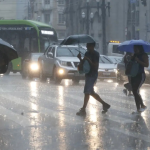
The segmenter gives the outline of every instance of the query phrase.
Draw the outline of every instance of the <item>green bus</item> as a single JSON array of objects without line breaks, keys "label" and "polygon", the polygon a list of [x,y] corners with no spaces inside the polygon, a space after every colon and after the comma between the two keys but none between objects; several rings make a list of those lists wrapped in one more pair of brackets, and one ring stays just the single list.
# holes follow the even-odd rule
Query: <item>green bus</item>
[{"label": "green bus", "polygon": [[31,53],[40,53],[44,52],[48,45],[54,43],[56,43],[58,39],[57,38],[57,34],[55,30],[50,26],[46,24],[39,22],[31,20],[0,20],[0,38],[6,41],[12,45],[17,51],[19,56],[19,58],[12,61],[9,65],[7,73],[8,75],[10,72],[11,71],[15,73],[17,72],[21,72],[22,68],[22,63],[27,56]]}]

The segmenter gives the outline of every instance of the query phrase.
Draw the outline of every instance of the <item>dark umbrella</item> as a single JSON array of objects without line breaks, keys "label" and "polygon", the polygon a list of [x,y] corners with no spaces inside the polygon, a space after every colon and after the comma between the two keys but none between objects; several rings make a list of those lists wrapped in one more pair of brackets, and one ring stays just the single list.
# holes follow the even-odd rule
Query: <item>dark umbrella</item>
[{"label": "dark umbrella", "polygon": [[96,42],[91,36],[84,34],[80,35],[72,35],[63,40],[60,45],[74,45],[84,43],[96,43]]},{"label": "dark umbrella", "polygon": [[8,62],[9,60],[9,62],[14,59],[18,58],[18,56],[17,51],[13,48],[14,47],[5,41],[1,39],[0,40],[0,55],[3,56],[4,56],[5,60],[6,58]]}]

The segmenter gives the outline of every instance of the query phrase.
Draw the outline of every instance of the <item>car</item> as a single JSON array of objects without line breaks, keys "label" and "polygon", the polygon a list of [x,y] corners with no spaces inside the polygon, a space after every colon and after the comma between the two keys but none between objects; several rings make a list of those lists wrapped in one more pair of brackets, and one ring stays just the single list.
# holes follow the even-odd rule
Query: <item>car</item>
[{"label": "car", "polygon": [[29,56],[23,61],[22,70],[22,78],[25,79],[27,77],[31,78],[35,77],[39,77],[39,69],[38,58],[44,53],[33,53],[29,54]]},{"label": "car", "polygon": [[[128,79],[126,75],[125,74],[125,66],[124,59],[123,57],[121,62],[117,64],[117,81],[118,83],[122,83],[128,81]],[[145,82],[149,84],[150,82],[150,66],[147,68],[145,68],[146,77],[146,81]],[[149,62],[150,64],[150,60],[149,58]]]},{"label": "car", "polygon": [[98,78],[101,79],[111,79],[116,80],[116,77],[117,65],[112,62],[108,57],[104,55],[100,55],[100,59],[98,73]]},{"label": "car", "polygon": [[62,79],[72,79],[73,81],[74,82],[79,83],[79,81],[85,79],[84,74],[79,74],[77,69],[79,62],[79,58],[78,60],[77,56],[80,51],[82,56],[83,57],[86,51],[84,48],[76,46],[66,46],[52,45],[50,46],[49,46],[43,55],[39,57],[40,71],[40,79],[41,81],[45,81],[48,77],[52,79],[57,83],[60,83]]}]

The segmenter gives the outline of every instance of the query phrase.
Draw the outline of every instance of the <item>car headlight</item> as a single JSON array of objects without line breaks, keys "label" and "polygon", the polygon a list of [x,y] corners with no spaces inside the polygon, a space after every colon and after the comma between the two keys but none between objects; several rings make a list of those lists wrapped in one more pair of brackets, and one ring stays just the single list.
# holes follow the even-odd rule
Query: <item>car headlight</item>
[{"label": "car headlight", "polygon": [[33,71],[39,70],[39,65],[35,63],[34,63],[30,65],[30,69]]},{"label": "car headlight", "polygon": [[118,71],[117,68],[116,70],[115,68],[114,71],[117,75]]},{"label": "car headlight", "polygon": [[60,64],[63,66],[67,66],[67,62],[63,61],[60,61]]},{"label": "car headlight", "polygon": [[63,69],[59,69],[58,72],[59,76],[60,75],[64,74],[64,70]]}]

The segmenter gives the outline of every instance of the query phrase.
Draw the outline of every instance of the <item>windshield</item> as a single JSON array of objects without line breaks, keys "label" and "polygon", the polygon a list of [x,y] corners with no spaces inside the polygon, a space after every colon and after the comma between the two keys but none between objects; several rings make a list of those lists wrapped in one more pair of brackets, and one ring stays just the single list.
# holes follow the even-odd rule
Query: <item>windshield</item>
[{"label": "windshield", "polygon": [[112,64],[113,63],[108,57],[104,56],[100,56],[100,59],[99,63]]},{"label": "windshield", "polygon": [[76,56],[80,53],[78,52],[81,52],[81,55],[83,58],[86,51],[84,48],[72,47],[59,47],[57,48],[56,57],[78,57]]}]

